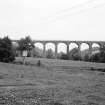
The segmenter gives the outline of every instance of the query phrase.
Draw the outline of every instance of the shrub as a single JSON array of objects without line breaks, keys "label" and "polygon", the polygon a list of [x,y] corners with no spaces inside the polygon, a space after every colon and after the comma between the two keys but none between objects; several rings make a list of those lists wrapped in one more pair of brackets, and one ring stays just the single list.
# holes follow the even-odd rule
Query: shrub
[{"label": "shrub", "polygon": [[85,54],[85,56],[83,58],[84,61],[90,61],[90,59],[89,54]]},{"label": "shrub", "polygon": [[90,61],[95,62],[105,63],[105,47],[104,45],[101,49],[100,47],[100,52],[97,53],[92,55],[90,58]]},{"label": "shrub", "polygon": [[12,49],[12,45],[11,40],[7,37],[2,38],[4,39],[0,39],[0,61],[3,62],[8,62],[6,63],[11,62],[15,60],[15,56]]},{"label": "shrub", "polygon": [[66,54],[62,54],[60,58],[61,59],[65,60],[69,60],[69,56]]},{"label": "shrub", "polygon": [[20,52],[21,50],[21,56],[22,54],[22,53],[25,49],[26,50],[28,51],[28,55],[26,56],[30,57],[31,56],[31,52],[30,51],[34,48],[34,44],[31,38],[29,37],[31,36],[26,36],[28,37],[22,38],[18,41],[18,46],[19,44],[18,49]]},{"label": "shrub", "polygon": [[93,62],[99,62],[100,60],[99,61],[100,57],[99,59],[99,53],[97,54],[95,54],[90,57],[90,61]]},{"label": "shrub", "polygon": [[49,58],[54,58],[54,55],[52,49],[48,49],[48,51],[46,53],[46,57]]},{"label": "shrub", "polygon": [[75,48],[71,50],[69,54],[69,59],[74,60],[81,60],[81,56],[78,48]]}]

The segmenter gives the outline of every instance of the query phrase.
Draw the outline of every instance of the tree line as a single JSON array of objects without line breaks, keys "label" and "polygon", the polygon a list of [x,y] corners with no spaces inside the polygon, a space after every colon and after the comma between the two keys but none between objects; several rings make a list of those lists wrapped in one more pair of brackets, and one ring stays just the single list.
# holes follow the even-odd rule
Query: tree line
[{"label": "tree line", "polygon": [[83,56],[80,52],[78,48],[75,48],[71,50],[68,54],[61,54],[63,55],[59,58],[66,60],[76,60],[83,61],[92,62],[105,63],[105,46],[101,47],[103,48],[99,48],[99,52],[98,52],[94,54],[87,53]]},{"label": "tree line", "polygon": [[[17,43],[19,44],[16,46],[14,46],[11,40],[7,35],[6,37],[2,38],[0,38],[0,61],[3,62],[13,62],[15,60],[15,56],[18,56],[16,52],[16,51],[20,51],[20,52],[22,56],[22,54],[25,49],[28,53],[27,57],[28,56],[32,56],[31,55],[30,51],[33,49],[34,49],[34,44],[30,36],[26,36],[25,38],[21,38]],[[82,56],[78,48],[75,48],[71,50],[68,54],[62,53],[57,55],[59,56],[56,56],[60,59],[67,60],[79,60],[93,62],[100,62],[105,63],[105,46],[103,46],[103,47],[99,49],[99,52],[95,54],[91,54],[91,55],[88,53],[84,55],[86,56]],[[55,58],[54,56],[54,52],[50,49],[46,52],[46,58]],[[40,57],[42,56],[38,53],[40,52],[34,52],[34,57],[40,56]]]}]

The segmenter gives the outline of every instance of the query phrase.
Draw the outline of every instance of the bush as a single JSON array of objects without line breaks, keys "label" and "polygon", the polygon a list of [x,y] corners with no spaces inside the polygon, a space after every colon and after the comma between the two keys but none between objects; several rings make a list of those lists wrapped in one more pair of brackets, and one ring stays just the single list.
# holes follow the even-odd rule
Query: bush
[{"label": "bush", "polygon": [[54,58],[54,55],[52,49],[48,49],[46,53],[46,57],[49,58]]},{"label": "bush", "polygon": [[15,56],[12,49],[12,45],[11,40],[7,37],[2,38],[4,39],[0,39],[0,61],[3,62],[8,62],[6,63],[11,62],[15,60]]},{"label": "bush", "polygon": [[65,54],[63,53],[60,58],[66,60],[81,60],[81,56],[78,48],[76,48],[72,49],[68,54]]},{"label": "bush", "polygon": [[60,58],[61,59],[65,60],[69,60],[69,56],[66,54],[62,54]]},{"label": "bush", "polygon": [[83,56],[83,61],[90,61],[90,59],[89,54],[85,54],[84,58]]},{"label": "bush", "polygon": [[75,48],[71,50],[69,54],[69,59],[74,60],[81,60],[81,56],[78,48]]},{"label": "bush", "polygon": [[90,57],[90,61],[92,62],[96,62],[105,63],[105,53],[101,52],[96,54],[95,54]]},{"label": "bush", "polygon": [[81,60],[81,56],[77,53],[76,53],[71,56],[71,60]]},{"label": "bush", "polygon": [[99,54],[95,54],[91,56],[90,59],[91,62],[99,62]]}]

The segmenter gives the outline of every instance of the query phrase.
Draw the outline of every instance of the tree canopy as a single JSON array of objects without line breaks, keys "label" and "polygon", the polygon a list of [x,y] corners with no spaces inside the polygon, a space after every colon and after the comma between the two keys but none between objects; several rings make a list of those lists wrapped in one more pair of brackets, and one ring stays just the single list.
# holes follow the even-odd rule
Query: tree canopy
[{"label": "tree canopy", "polygon": [[15,58],[12,47],[12,43],[10,39],[7,37],[3,37],[5,38],[0,38],[0,61],[3,62],[12,62]]},{"label": "tree canopy", "polygon": [[22,38],[18,41],[19,47],[18,49],[22,51],[25,50],[32,50],[30,49],[34,48],[34,46],[33,42],[30,37],[31,36],[26,36],[28,37]]},{"label": "tree canopy", "polygon": [[46,52],[46,57],[49,58],[54,58],[54,54],[52,50],[53,49],[48,49]]}]

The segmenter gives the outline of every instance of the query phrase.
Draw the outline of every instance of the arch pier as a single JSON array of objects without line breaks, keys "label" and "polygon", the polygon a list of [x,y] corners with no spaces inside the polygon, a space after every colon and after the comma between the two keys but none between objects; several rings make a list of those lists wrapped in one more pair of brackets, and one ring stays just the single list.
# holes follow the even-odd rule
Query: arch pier
[{"label": "arch pier", "polygon": [[[84,43],[88,45],[89,47],[89,52],[91,55],[92,51],[92,46],[94,43],[98,45],[99,45],[100,49],[101,48],[105,45],[105,41],[63,41],[59,40],[61,41],[55,40],[33,40],[34,46],[36,42],[37,43],[41,43],[43,46],[43,55],[45,58],[46,54],[46,44],[51,43],[55,45],[55,57],[57,57],[58,49],[58,44],[63,43],[66,45],[67,51],[66,51],[68,55],[69,51],[69,45],[72,43],[77,44],[79,50],[81,53],[81,45]],[[12,40],[12,42],[16,42],[19,40]]]}]

